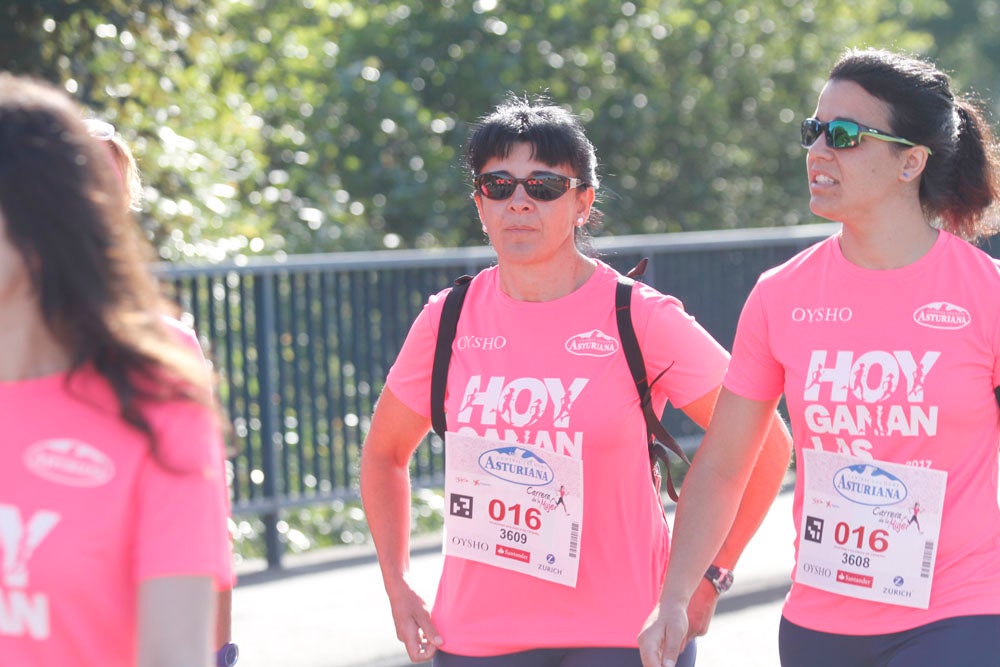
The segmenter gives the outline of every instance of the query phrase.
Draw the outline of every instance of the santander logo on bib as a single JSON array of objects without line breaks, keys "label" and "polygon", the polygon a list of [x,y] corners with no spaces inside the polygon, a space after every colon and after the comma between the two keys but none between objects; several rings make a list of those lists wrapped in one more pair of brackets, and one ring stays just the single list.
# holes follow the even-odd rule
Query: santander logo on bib
[{"label": "santander logo on bib", "polygon": [[114,477],[115,469],[113,462],[107,455],[90,445],[80,441],[68,439],[53,439],[38,442],[30,446],[23,455],[23,462],[30,471],[42,478],[55,483],[78,487],[96,487],[107,483]]},{"label": "santander logo on bib", "polygon": [[916,323],[929,328],[951,330],[965,328],[971,321],[971,315],[967,310],[959,306],[945,302],[931,302],[917,309],[914,313],[913,318]]}]

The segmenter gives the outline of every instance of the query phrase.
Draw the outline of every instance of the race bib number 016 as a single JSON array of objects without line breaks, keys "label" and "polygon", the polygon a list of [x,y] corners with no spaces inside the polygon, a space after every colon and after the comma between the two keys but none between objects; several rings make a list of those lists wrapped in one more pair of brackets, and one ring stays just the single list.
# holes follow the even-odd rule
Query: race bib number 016
[{"label": "race bib number 016", "polygon": [[582,461],[549,451],[508,442],[449,432],[446,436],[445,523],[445,555],[459,557],[514,571],[572,587],[576,585],[583,523],[583,490]]},{"label": "race bib number 016", "polygon": [[807,449],[803,453],[806,479],[796,574],[797,582],[846,596],[890,604],[927,609],[930,600],[947,476],[943,471],[872,460],[864,460],[830,452]]}]

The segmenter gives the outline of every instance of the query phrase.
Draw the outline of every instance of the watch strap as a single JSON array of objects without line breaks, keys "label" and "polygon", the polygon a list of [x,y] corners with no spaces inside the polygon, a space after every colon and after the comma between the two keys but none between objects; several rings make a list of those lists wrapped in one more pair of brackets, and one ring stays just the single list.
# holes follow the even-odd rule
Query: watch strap
[{"label": "watch strap", "polygon": [[706,571],[704,576],[713,586],[719,594],[724,593],[730,589],[734,581],[733,571],[725,568],[721,568],[713,564]]}]

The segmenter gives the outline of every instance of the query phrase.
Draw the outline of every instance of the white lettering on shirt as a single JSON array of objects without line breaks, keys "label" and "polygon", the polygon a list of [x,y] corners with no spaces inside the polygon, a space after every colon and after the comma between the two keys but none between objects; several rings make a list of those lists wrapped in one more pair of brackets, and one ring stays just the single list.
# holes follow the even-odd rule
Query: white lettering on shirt
[{"label": "white lettering on shirt", "polygon": [[931,351],[925,352],[918,364],[910,351],[869,351],[854,359],[854,352],[840,351],[833,353],[823,350],[814,350],[811,356],[805,382],[804,401],[819,401],[821,388],[828,386],[830,401],[846,401],[850,395],[867,403],[872,403],[887,399],[901,388],[901,380],[905,381],[905,401],[913,403],[921,402],[923,398],[923,388],[926,377],[940,356],[941,352]]},{"label": "white lettering on shirt", "polygon": [[849,322],[853,317],[853,311],[848,307],[828,307],[806,308],[798,307],[793,309],[791,314],[793,322]]},{"label": "white lettering on shirt", "polygon": [[[480,375],[473,375],[468,380],[457,414],[458,432],[532,445],[578,458],[582,455],[582,432],[570,432],[572,407],[589,382],[587,378],[575,378],[567,385],[559,378],[544,378],[522,377],[509,380],[502,376],[485,379]],[[550,429],[537,427],[545,424],[552,424]]]},{"label": "white lettering on shirt", "polygon": [[0,634],[12,636],[28,635],[35,639],[46,639],[49,635],[50,627],[48,597],[41,593],[32,593],[27,590],[29,583],[29,561],[36,548],[60,521],[60,514],[47,510],[38,510],[27,521],[23,521],[18,507],[0,503]]},{"label": "white lettering on shirt", "polygon": [[931,351],[919,353],[903,350],[886,351],[874,350],[857,355],[851,351],[814,350],[811,354],[803,392],[805,423],[811,434],[809,439],[815,449],[824,450],[824,436],[831,436],[828,443],[839,453],[862,458],[872,458],[873,439],[880,437],[915,437],[936,435],[939,412],[938,405],[924,405],[926,378],[941,356],[941,352]]}]

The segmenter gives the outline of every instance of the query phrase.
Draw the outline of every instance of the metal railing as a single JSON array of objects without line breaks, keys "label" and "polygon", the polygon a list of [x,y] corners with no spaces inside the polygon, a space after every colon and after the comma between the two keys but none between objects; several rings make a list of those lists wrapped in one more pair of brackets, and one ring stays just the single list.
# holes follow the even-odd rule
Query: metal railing
[{"label": "metal railing", "polygon": [[[427,251],[389,251],[324,254],[201,266],[159,265],[156,271],[193,322],[214,361],[220,380],[219,397],[232,422],[231,447],[233,514],[258,514],[264,521],[268,565],[280,568],[283,547],[276,526],[283,509],[357,498],[360,449],[377,396],[411,323],[430,295],[449,285],[459,274],[472,274],[495,261],[491,248],[486,247]],[[727,348],[731,347],[740,307],[759,274],[838,228],[829,224],[797,227],[685,233],[594,239],[600,257],[623,272],[645,257],[651,260],[643,281],[682,300],[686,308]],[[411,471],[415,485],[439,483],[444,469],[441,440],[432,435],[416,450]],[[681,438],[697,429],[674,410],[665,418],[669,429]]]}]

